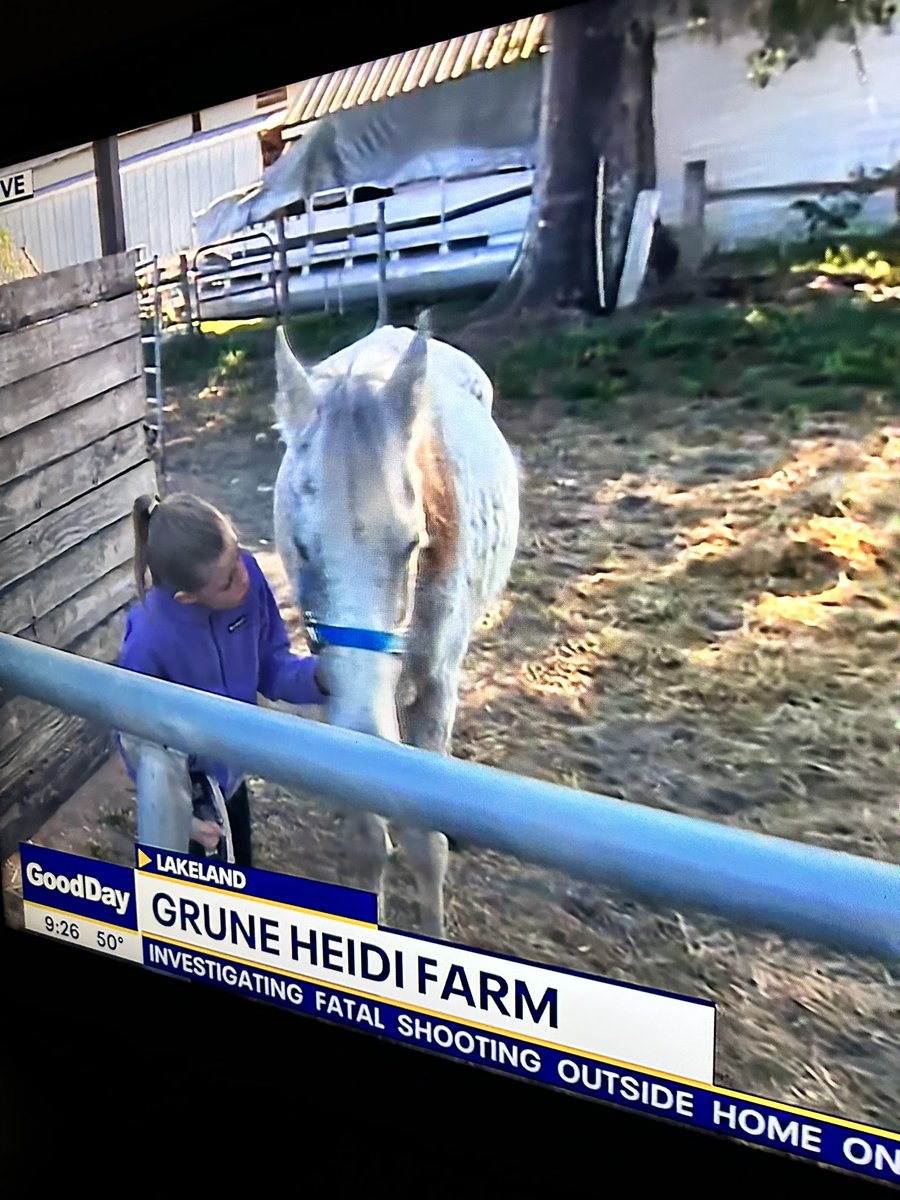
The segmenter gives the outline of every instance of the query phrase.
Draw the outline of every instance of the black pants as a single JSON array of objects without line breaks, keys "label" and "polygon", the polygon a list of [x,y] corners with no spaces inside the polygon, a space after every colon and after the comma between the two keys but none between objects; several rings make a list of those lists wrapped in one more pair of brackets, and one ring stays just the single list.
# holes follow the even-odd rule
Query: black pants
[{"label": "black pants", "polygon": [[[244,867],[252,867],[251,824],[249,806],[249,795],[246,783],[243,783],[226,804],[231,830],[235,864]],[[206,856],[206,850],[201,844],[191,840],[188,853],[202,857]],[[225,839],[220,844],[220,853],[214,857],[224,857]]]}]

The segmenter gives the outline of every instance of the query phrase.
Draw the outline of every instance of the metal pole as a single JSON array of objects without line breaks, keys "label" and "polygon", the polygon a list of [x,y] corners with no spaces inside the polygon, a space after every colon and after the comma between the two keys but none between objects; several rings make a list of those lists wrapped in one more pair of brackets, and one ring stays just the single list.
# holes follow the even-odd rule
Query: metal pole
[{"label": "metal pole", "polygon": [[385,208],[385,200],[379,200],[377,207],[378,261],[377,319],[376,327],[382,327],[388,323],[386,282],[387,276],[386,268],[387,264]]},{"label": "metal pole", "polygon": [[93,142],[93,154],[102,256],[124,253],[127,248],[120,174],[117,136],[113,135]]},{"label": "metal pole", "polygon": [[439,234],[439,254],[444,254],[448,252],[446,224],[446,179],[442,176],[440,180],[440,191],[439,195],[440,201]]},{"label": "metal pole", "polygon": [[193,274],[194,288],[194,312],[196,319],[196,326],[198,335],[203,336],[202,323],[201,306],[199,261],[206,248],[200,248],[193,253],[189,274],[189,278]]},{"label": "metal pole", "polygon": [[[357,239],[355,231],[356,212],[355,209],[355,190],[352,185],[347,191],[347,207],[348,215],[347,219],[348,229],[348,243],[347,258],[344,264],[351,269],[356,250],[356,245]],[[900,196],[900,190],[897,195]]]},{"label": "metal pole", "polygon": [[606,162],[605,157],[601,157],[598,162],[596,189],[595,232],[594,242],[599,306],[602,312],[606,310],[605,260],[605,246],[606,242],[604,224],[606,185],[605,174]]},{"label": "metal pole", "polygon": [[182,253],[179,257],[181,286],[185,304],[189,333],[194,336],[197,331],[195,324],[191,291],[190,277],[187,258],[186,254]]},{"label": "metal pole", "polygon": [[5,634],[0,634],[0,683],[4,688],[179,751],[228,762],[275,782],[362,811],[374,811],[400,823],[431,829],[591,882],[767,928],[893,962],[900,958],[900,867],[541,782],[164,682]]},{"label": "metal pole", "polygon": [[289,314],[289,280],[286,249],[285,222],[283,214],[279,213],[275,220],[277,232],[277,271],[279,290],[277,315],[284,320]]},{"label": "metal pole", "polygon": [[157,423],[160,457],[160,474],[164,487],[166,476],[165,435],[164,424],[164,390],[161,360],[162,323],[159,257],[154,255],[153,277],[154,297],[154,366],[157,413]]}]

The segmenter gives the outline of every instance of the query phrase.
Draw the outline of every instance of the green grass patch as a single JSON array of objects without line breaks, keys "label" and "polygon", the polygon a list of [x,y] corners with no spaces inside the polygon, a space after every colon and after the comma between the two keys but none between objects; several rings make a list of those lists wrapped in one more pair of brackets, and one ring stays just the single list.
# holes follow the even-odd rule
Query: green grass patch
[{"label": "green grass patch", "polygon": [[[540,335],[531,334],[486,354],[483,364],[492,376],[499,399],[527,403],[543,397],[561,398],[571,414],[591,418],[625,394],[739,399],[749,408],[777,410],[798,416],[815,411],[850,411],[874,399],[890,408],[900,406],[900,305],[895,300],[877,304],[849,290],[846,297],[814,295],[802,303],[732,301],[699,303],[645,312],[626,313]],[[181,335],[164,344],[165,383],[224,389],[234,398],[269,395],[274,387],[273,320],[210,322],[202,336]],[[771,246],[752,249],[760,262],[778,259],[787,274],[805,269],[862,275],[885,282],[900,278],[900,232],[891,232],[880,242],[849,239],[837,246],[807,244],[786,254]],[[287,323],[291,342],[301,359],[312,365],[373,330],[375,310],[367,307],[342,315],[315,313],[295,316]],[[414,324],[413,306],[392,306],[390,317],[394,324]],[[468,302],[462,298],[454,304],[462,315]]]},{"label": "green grass patch", "polygon": [[[274,323],[272,317],[245,321],[204,321],[198,334],[183,333],[164,342],[162,351],[164,379],[167,384],[195,386],[200,389],[224,384],[238,385],[243,377],[248,380],[259,365],[272,370]],[[376,310],[362,307],[344,315],[321,313],[303,314],[289,318],[287,329],[291,344],[304,361],[316,363],[374,329]],[[390,318],[394,324],[413,324],[416,318],[416,311],[408,306],[392,306]]]},{"label": "green grass patch", "polygon": [[890,405],[900,405],[900,306],[849,298],[790,305],[709,304],[657,312],[643,318],[617,317],[512,346],[493,367],[498,394],[509,401],[529,401],[546,395],[563,398],[574,415],[590,416],[624,393],[740,398],[750,407],[799,411],[850,410],[876,396]]}]

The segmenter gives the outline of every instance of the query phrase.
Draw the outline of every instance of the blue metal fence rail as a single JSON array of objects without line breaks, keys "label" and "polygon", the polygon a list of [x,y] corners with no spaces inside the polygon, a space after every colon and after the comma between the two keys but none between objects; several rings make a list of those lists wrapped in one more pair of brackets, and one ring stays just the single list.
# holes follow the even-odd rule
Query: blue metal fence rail
[{"label": "blue metal fence rail", "polygon": [[900,867],[557,786],[449,758],[164,682],[0,633],[0,687],[183,752],[208,755],[339,806],[376,811],[393,820],[436,830],[593,883],[611,886],[678,907],[688,907],[887,961],[900,960]]}]

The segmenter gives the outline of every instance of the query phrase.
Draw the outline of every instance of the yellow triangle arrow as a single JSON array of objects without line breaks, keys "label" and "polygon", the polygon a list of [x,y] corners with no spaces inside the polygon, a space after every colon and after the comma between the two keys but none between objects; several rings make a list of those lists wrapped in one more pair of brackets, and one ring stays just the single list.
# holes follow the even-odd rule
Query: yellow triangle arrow
[{"label": "yellow triangle arrow", "polygon": [[145,867],[152,862],[151,857],[147,855],[144,851],[139,848],[138,851],[138,864],[139,868]]}]

